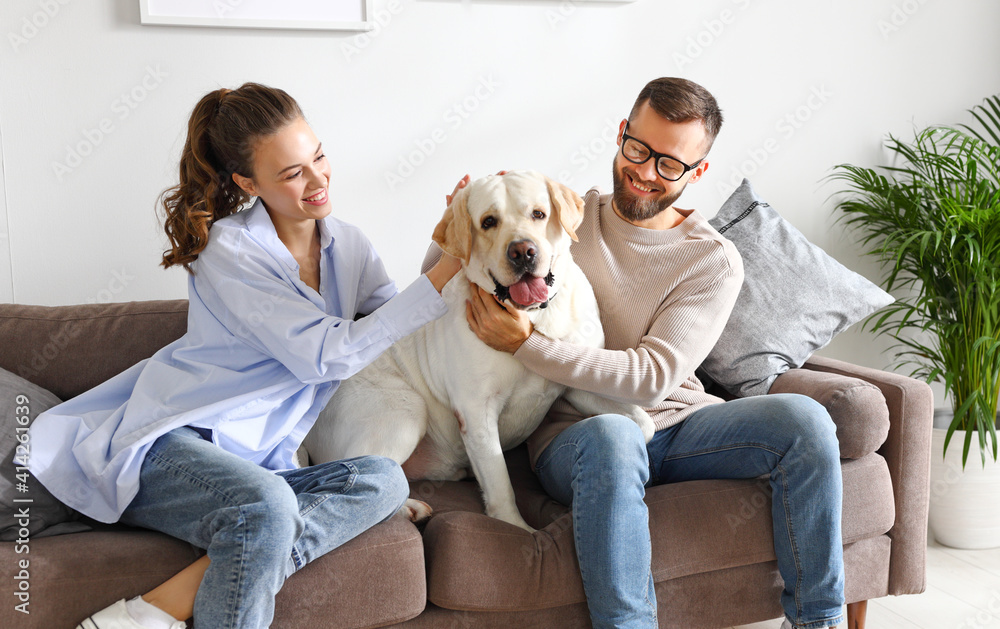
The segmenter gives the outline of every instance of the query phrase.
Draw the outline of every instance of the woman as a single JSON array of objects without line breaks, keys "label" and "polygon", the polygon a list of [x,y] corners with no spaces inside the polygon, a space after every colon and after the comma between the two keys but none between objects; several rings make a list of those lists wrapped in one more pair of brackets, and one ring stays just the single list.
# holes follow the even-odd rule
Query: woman
[{"label": "woman", "polygon": [[[190,272],[188,330],[185,336],[105,383],[41,415],[32,426],[31,472],[59,499],[93,519],[156,529],[206,549],[208,554],[153,591],[98,612],[81,623],[84,629],[180,628],[193,615],[199,627],[246,629],[270,625],[275,595],[287,577],[302,566],[389,517],[407,499],[408,487],[399,465],[382,457],[365,457],[296,469],[294,452],[341,380],[360,370],[393,343],[446,311],[439,292],[460,266],[455,258],[444,260],[398,295],[378,256],[358,229],[330,216],[329,163],[296,102],[283,91],[249,82],[236,90],[219,89],[203,97],[192,113],[181,159],[179,185],[164,193],[165,228],[173,247],[164,253],[163,266],[181,265]],[[253,196],[257,200],[249,209],[236,213]]]}]

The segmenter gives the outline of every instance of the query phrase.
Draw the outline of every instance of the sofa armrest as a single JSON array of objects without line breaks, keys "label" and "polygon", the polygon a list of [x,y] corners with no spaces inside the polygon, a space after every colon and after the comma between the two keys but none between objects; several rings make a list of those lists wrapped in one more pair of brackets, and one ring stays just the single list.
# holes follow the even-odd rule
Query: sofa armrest
[{"label": "sofa armrest", "polygon": [[885,399],[880,389],[872,383],[857,378],[809,369],[792,369],[780,375],[770,387],[769,394],[792,393],[804,395],[824,405],[835,425],[841,459],[859,459],[875,452],[886,440],[890,424],[889,413]]},{"label": "sofa armrest", "polygon": [[885,398],[889,413],[889,431],[886,440],[877,451],[887,462],[894,490],[895,508],[895,522],[888,534],[892,541],[890,561],[888,593],[894,595],[922,593],[926,587],[926,558],[933,408],[933,393],[927,383],[898,374],[860,366],[830,358],[812,356],[802,368],[843,375],[861,379],[877,386]]}]

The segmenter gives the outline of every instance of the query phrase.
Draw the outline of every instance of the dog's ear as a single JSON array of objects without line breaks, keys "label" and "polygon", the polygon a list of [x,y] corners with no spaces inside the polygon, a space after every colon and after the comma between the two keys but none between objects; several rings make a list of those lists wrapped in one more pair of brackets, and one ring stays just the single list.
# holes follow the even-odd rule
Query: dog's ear
[{"label": "dog's ear", "polygon": [[466,186],[456,193],[433,233],[432,240],[440,246],[443,251],[468,263],[471,255],[472,237],[472,224],[467,205],[470,187]]},{"label": "dog's ear", "polygon": [[585,203],[583,199],[567,186],[546,177],[546,183],[552,206],[561,224],[573,241],[578,241],[575,231],[583,223]]}]

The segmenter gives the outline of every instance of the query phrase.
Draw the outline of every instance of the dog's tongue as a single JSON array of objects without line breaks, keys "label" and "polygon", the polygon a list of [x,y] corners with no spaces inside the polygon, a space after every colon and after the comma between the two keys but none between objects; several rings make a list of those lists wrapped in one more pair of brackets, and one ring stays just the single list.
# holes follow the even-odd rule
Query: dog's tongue
[{"label": "dog's tongue", "polygon": [[543,278],[527,275],[526,278],[510,286],[509,291],[512,298],[515,302],[524,306],[528,306],[547,301],[548,297],[548,288]]}]

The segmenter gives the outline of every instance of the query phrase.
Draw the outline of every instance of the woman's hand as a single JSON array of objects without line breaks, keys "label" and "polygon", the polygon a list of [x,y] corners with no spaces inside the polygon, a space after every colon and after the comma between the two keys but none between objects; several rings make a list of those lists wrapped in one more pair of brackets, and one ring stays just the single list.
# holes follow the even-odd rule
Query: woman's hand
[{"label": "woman's hand", "polygon": [[527,339],[533,331],[533,326],[526,312],[506,303],[498,302],[494,295],[486,291],[476,284],[471,283],[471,299],[467,301],[467,317],[470,327],[479,339],[493,349],[513,354]]},{"label": "woman's hand", "polygon": [[[450,195],[446,195],[446,201],[447,205],[450,205],[454,197],[454,195],[458,193],[458,191],[467,186],[471,180],[470,175],[466,174],[458,183],[453,191]],[[496,174],[502,176],[508,172],[505,170],[501,170]]]},{"label": "woman's hand", "polygon": [[443,252],[439,260],[426,274],[428,278],[432,283],[436,290],[440,293],[444,287],[462,267],[460,259]]},{"label": "woman's hand", "polygon": [[470,175],[466,174],[458,183],[453,191],[450,195],[446,195],[446,204],[450,205],[455,195],[471,181]]}]

